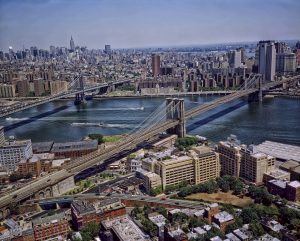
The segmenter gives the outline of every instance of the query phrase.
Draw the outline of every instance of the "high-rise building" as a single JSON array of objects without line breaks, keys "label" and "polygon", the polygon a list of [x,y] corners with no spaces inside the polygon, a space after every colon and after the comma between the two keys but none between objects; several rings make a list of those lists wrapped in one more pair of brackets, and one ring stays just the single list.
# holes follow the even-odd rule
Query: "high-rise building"
[{"label": "high-rise building", "polygon": [[241,62],[242,58],[241,51],[239,50],[234,50],[229,52],[229,64],[231,68],[237,68],[241,66]]},{"label": "high-rise building", "polygon": [[104,50],[106,54],[111,54],[111,45],[105,45],[105,49]]},{"label": "high-rise building", "polygon": [[188,156],[181,156],[175,159],[171,158],[172,159],[165,160],[158,162],[155,168],[155,172],[161,177],[162,181],[162,186],[164,190],[168,185],[174,185],[178,184],[183,181],[186,181],[190,183],[194,183],[194,159]]},{"label": "high-rise building", "polygon": [[295,72],[296,70],[296,55],[293,53],[280,53],[276,55],[276,72],[278,72],[284,75],[290,73]]},{"label": "high-rise building", "polygon": [[259,152],[254,145],[251,145],[247,147],[244,144],[241,150],[242,156],[240,171],[240,178],[248,182],[250,182],[256,184],[261,184],[263,183],[263,179],[264,173],[267,173],[275,169],[275,158],[266,154]]},{"label": "high-rise building", "polygon": [[0,84],[0,98],[8,98],[15,97],[15,91],[16,93],[15,86],[14,84],[13,84]]},{"label": "high-rise building", "polygon": [[274,41],[260,41],[258,45],[259,45],[258,60],[258,72],[263,75],[263,80],[266,81],[274,81],[275,77],[276,59],[276,51]]},{"label": "high-rise building", "polygon": [[220,176],[220,167],[219,154],[211,150],[211,148],[204,146],[198,146],[200,147],[195,147],[190,151],[193,156],[194,160],[195,170],[194,168],[195,176],[195,184],[203,183],[212,179],[214,179]]},{"label": "high-rise building", "polygon": [[273,157],[258,151],[256,146],[252,145],[248,146],[244,145],[241,145],[236,136],[232,135],[225,141],[221,141],[218,146],[218,151],[220,155],[221,171],[221,175],[230,175],[239,178],[243,179],[248,182],[256,184],[263,184],[263,179],[264,173],[268,173],[273,170],[274,170],[275,166],[274,167],[275,158]]},{"label": "high-rise building", "polygon": [[291,53],[291,48],[284,42],[276,42],[275,44],[276,54],[289,53]]},{"label": "high-rise building", "polygon": [[152,73],[154,77],[157,77],[160,73],[160,56],[156,54],[152,54]]},{"label": "high-rise building", "polygon": [[220,159],[221,171],[221,175],[228,175],[233,176],[238,178],[239,176],[240,171],[241,155],[240,151],[241,149],[240,145],[241,143],[240,142],[235,135],[230,135],[230,137],[228,137],[226,141],[220,141],[218,145],[218,150]]},{"label": "high-rise building", "polygon": [[17,165],[21,160],[25,160],[29,159],[32,155],[33,154],[31,140],[17,141],[13,139],[10,139],[9,141],[5,143],[0,146],[0,164],[8,170],[10,171],[14,171]]},{"label": "high-rise building", "polygon": [[29,90],[29,83],[27,79],[23,79],[25,80],[21,80],[17,81],[17,88],[19,97],[24,97],[28,96],[30,91]]},{"label": "high-rise building", "polygon": [[45,80],[41,79],[41,78],[37,79],[34,79],[34,90],[35,96],[42,96],[45,92]]},{"label": "high-rise building", "polygon": [[4,145],[5,143],[4,128],[3,126],[0,126],[0,146]]},{"label": "high-rise building", "polygon": [[71,35],[70,46],[70,48],[73,52],[75,49],[75,44],[73,39]]}]

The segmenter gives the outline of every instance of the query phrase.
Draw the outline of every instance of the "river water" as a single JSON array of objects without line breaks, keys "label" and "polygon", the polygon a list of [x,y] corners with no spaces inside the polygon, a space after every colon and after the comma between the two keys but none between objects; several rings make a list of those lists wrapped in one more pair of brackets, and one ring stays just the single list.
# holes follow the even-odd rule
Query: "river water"
[{"label": "river water", "polygon": [[[73,101],[69,100],[61,100],[49,103],[17,113],[5,118],[0,119],[0,125],[3,125],[7,129],[6,136],[13,135],[20,139],[30,138],[33,142],[46,141],[57,141],[62,142],[79,140],[91,133],[99,133],[108,135],[128,133],[160,106],[164,102],[164,98],[120,98],[116,99],[105,99],[89,101],[85,106],[74,106]],[[300,99],[275,98],[266,99],[261,103],[253,103],[249,104],[244,100],[240,99],[207,112],[188,121],[187,126],[188,134],[205,136],[215,142],[226,139],[231,134],[235,134],[244,143],[249,144],[253,143],[258,144],[266,140],[278,141],[284,143],[300,145]],[[185,109],[188,110],[205,102],[218,98],[218,96],[191,96],[185,98]],[[98,123],[105,125],[101,127],[93,126]],[[53,110],[53,113],[42,114]]]}]

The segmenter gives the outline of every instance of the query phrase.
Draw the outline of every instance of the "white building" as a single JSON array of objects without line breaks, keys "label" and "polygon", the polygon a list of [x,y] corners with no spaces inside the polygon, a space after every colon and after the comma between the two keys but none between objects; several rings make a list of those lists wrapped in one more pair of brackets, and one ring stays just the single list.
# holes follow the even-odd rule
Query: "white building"
[{"label": "white building", "polygon": [[14,171],[18,163],[22,160],[26,160],[30,158],[33,154],[32,149],[32,145],[31,140],[18,141],[14,140],[11,140],[0,146],[0,164],[4,167],[9,171]]}]

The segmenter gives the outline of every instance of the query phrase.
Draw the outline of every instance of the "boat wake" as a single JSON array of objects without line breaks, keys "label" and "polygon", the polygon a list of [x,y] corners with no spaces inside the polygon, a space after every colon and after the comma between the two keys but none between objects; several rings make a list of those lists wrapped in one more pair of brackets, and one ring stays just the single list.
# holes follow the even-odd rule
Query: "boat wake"
[{"label": "boat wake", "polygon": [[10,122],[17,121],[22,121],[30,119],[26,117],[27,118],[16,118],[8,117],[7,116],[6,121],[12,121]]},{"label": "boat wake", "polygon": [[91,108],[81,109],[78,111],[129,111],[127,110],[132,111],[139,111],[144,110],[144,107],[128,107],[130,108],[124,107],[118,107],[116,108]]},{"label": "boat wake", "polygon": [[130,128],[133,126],[126,124],[110,124],[99,122],[101,123],[88,123],[84,122],[80,123],[76,122],[71,123],[71,126],[76,127],[94,127],[111,128]]}]

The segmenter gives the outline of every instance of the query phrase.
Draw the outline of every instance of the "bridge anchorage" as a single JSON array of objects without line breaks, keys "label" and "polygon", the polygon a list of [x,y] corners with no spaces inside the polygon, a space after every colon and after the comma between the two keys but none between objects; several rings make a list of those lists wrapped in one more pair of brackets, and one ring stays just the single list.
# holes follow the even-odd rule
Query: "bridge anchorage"
[{"label": "bridge anchorage", "polygon": [[172,134],[177,134],[179,138],[180,137],[184,137],[186,134],[186,127],[185,114],[184,103],[184,99],[172,98],[167,98],[166,101],[166,106],[167,106],[166,110],[167,114],[166,116],[167,120],[174,120],[179,121],[179,124],[169,129],[167,129],[167,133]]}]

